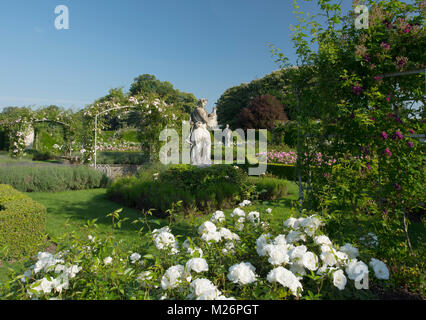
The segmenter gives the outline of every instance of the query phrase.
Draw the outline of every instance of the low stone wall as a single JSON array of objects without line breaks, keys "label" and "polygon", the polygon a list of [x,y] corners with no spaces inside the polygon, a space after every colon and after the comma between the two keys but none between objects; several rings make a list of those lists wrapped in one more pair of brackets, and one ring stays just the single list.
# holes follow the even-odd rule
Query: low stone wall
[{"label": "low stone wall", "polygon": [[113,179],[117,177],[121,177],[129,175],[133,175],[137,173],[137,171],[143,166],[139,165],[113,165],[99,164],[101,165],[97,165],[96,170],[102,173],[103,173],[110,178]]}]

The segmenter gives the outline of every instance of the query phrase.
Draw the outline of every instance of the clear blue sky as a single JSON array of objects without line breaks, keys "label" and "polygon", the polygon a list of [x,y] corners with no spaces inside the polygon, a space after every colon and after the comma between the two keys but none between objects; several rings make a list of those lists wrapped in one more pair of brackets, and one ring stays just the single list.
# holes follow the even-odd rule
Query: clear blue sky
[{"label": "clear blue sky", "polygon": [[[280,48],[294,61],[294,51],[290,38],[290,24],[296,24],[290,0],[120,0],[1,0],[0,5],[0,108],[13,105],[22,106],[34,105],[39,106],[52,104],[79,109],[106,94],[110,88],[123,87],[127,91],[134,78],[141,74],[152,74],[162,81],[170,81],[178,90],[194,93],[197,98],[209,98],[208,109],[212,108],[220,96],[227,88],[262,77],[278,68],[271,57],[267,43],[271,43]],[[68,5],[70,30],[56,30],[54,24],[56,16],[54,10],[57,5]],[[315,5],[303,5],[307,12],[316,13]],[[344,0],[344,5],[348,11],[352,1]]]}]

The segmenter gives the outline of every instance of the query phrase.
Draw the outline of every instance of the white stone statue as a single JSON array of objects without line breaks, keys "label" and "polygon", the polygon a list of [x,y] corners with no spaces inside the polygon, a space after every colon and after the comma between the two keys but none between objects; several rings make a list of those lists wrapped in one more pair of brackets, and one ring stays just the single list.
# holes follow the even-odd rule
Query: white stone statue
[{"label": "white stone statue", "polygon": [[210,115],[205,109],[208,99],[200,99],[198,105],[191,114],[191,127],[188,139],[186,140],[191,144],[190,155],[192,164],[200,166],[205,165],[211,165],[211,139],[209,131],[207,131],[217,127],[216,107]]},{"label": "white stone statue", "polygon": [[227,124],[226,127],[223,132],[224,140],[225,140],[224,143],[225,147],[229,147],[232,146],[232,130],[229,129],[229,124]]},{"label": "white stone statue", "polygon": [[34,144],[34,140],[35,134],[34,129],[32,126],[28,128],[27,129],[24,134],[25,134],[24,142],[25,144],[25,148],[26,150],[30,150],[33,149]]}]

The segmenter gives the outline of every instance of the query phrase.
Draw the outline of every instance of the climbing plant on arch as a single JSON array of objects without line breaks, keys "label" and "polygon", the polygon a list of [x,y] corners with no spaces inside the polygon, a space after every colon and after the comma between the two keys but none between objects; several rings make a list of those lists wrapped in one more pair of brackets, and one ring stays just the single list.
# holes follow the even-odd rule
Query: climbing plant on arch
[{"label": "climbing plant on arch", "polygon": [[37,110],[32,110],[29,108],[24,107],[22,108],[17,108],[11,112],[0,114],[0,123],[3,128],[5,128],[8,134],[10,147],[9,146],[9,151],[12,157],[22,157],[25,153],[25,138],[28,133],[37,123],[50,122],[61,125],[64,129],[65,139],[65,146],[64,150],[70,152],[73,150],[73,144],[75,144],[75,138],[78,134],[75,133],[79,132],[79,121],[76,121],[75,116],[72,112],[55,107],[49,107]]},{"label": "climbing plant on arch", "polygon": [[83,127],[84,133],[82,139],[82,149],[80,150],[84,163],[90,163],[94,161],[95,151],[95,137],[99,135],[105,128],[105,120],[104,115],[115,116],[120,117],[123,113],[134,112],[138,119],[138,136],[140,143],[142,152],[148,155],[151,161],[157,160],[162,143],[159,139],[160,132],[166,128],[173,128],[179,133],[181,128],[182,120],[187,120],[189,115],[178,108],[167,104],[162,100],[155,96],[145,96],[139,95],[129,97],[125,103],[118,103],[114,101],[105,101],[94,104],[85,109],[83,114],[84,118]]}]

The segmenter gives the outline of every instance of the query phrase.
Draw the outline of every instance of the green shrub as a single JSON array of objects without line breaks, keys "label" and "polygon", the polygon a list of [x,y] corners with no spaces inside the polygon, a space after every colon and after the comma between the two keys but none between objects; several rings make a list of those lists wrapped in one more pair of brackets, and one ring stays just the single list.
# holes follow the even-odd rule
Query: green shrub
[{"label": "green shrub", "polygon": [[269,177],[263,176],[265,177],[249,177],[249,181],[255,185],[258,196],[260,200],[274,200],[282,197],[287,194],[287,183],[285,180],[276,178]]},{"label": "green shrub", "polygon": [[116,179],[108,189],[107,193],[110,198],[127,206],[145,210],[154,209],[158,215],[164,215],[168,209],[171,209],[173,204],[182,201],[182,209],[187,213],[195,209],[206,211],[234,205],[238,201],[248,198],[250,186],[247,176],[244,171],[229,165],[214,165],[210,167],[200,168],[190,165],[173,165],[175,166],[147,168],[140,170],[137,176]]},{"label": "green shrub", "polygon": [[37,150],[33,152],[33,158],[31,158],[35,161],[44,161],[51,160],[55,159],[55,155],[48,151],[43,152],[41,151],[37,151]]},{"label": "green shrub", "polygon": [[45,242],[45,230],[46,208],[25,195],[17,191],[10,186],[1,184],[0,187],[0,248],[6,248],[0,258],[6,260],[13,259],[17,259],[34,254],[38,251]]},{"label": "green shrub", "polygon": [[283,142],[287,145],[293,148],[295,148],[297,144],[298,130],[297,122],[293,121],[288,121],[284,126],[283,131]]},{"label": "green shrub", "polygon": [[0,183],[9,185],[22,192],[54,192],[70,190],[77,190],[104,187],[108,184],[108,178],[101,173],[91,168],[83,166],[70,166],[51,165],[47,166],[16,166],[0,167]]},{"label": "green shrub", "polygon": [[126,129],[128,130],[124,130],[119,133],[119,138],[125,141],[130,142],[139,142],[138,136],[137,129]]}]

